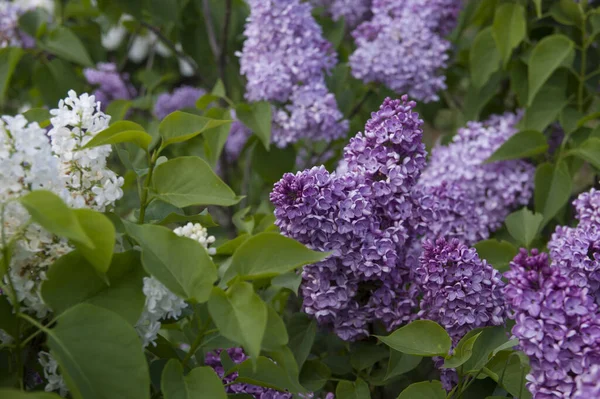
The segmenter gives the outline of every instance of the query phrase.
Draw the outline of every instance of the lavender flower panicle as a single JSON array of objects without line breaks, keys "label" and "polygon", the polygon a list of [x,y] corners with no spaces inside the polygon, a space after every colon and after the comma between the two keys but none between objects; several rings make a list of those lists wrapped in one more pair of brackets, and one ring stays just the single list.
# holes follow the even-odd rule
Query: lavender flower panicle
[{"label": "lavender flower panicle", "polygon": [[316,6],[321,6],[325,8],[327,12],[335,22],[343,18],[347,27],[354,27],[371,16],[371,6],[372,0],[310,0]]},{"label": "lavender flower panicle", "polygon": [[98,63],[96,68],[85,68],[83,72],[86,79],[89,84],[98,86],[94,93],[96,100],[100,102],[103,109],[114,100],[121,99],[128,100],[137,96],[137,91],[134,86],[130,83],[128,73],[119,73],[115,63]]},{"label": "lavender flower panicle", "polygon": [[596,364],[590,367],[589,372],[583,374],[576,378],[576,385],[577,389],[574,394],[572,399],[583,399],[600,398],[600,365]]},{"label": "lavender flower panicle", "polygon": [[153,112],[157,119],[161,120],[169,114],[175,111],[186,108],[194,108],[197,100],[207,92],[203,89],[185,85],[177,88],[171,93],[166,92],[159,95],[155,104]]},{"label": "lavender flower panicle", "polygon": [[598,306],[588,294],[588,288],[580,286],[578,281],[571,279],[563,268],[554,264],[549,265],[547,254],[532,250],[531,256],[523,248],[511,263],[511,269],[504,274],[508,281],[504,293],[510,316],[516,323],[512,331],[515,337],[520,340],[520,347],[530,360],[531,370],[527,378],[527,387],[535,398],[561,398],[572,397],[579,376],[586,373],[590,366],[600,362],[600,319],[598,315]]}]

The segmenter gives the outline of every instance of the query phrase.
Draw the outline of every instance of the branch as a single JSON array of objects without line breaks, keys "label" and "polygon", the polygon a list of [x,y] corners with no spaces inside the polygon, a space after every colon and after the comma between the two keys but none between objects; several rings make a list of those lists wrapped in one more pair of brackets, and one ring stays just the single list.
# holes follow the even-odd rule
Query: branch
[{"label": "branch", "polygon": [[221,80],[227,89],[226,80],[226,76],[225,72],[226,64],[227,53],[228,43],[228,39],[230,23],[231,18],[232,0],[226,0],[226,5],[223,30],[222,37],[222,43],[220,52],[219,65],[219,71],[221,75]]}]

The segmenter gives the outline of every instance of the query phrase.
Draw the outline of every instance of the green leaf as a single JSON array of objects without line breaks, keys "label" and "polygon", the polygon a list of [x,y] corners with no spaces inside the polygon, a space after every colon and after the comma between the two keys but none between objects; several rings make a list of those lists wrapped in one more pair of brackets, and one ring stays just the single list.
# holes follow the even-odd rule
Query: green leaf
[{"label": "green leaf", "polygon": [[544,38],[536,45],[532,52],[529,62],[529,68],[528,72],[529,82],[529,90],[528,105],[532,104],[533,100],[540,89],[557,68],[570,56],[573,50],[574,44],[567,36],[556,34]]},{"label": "green leaf", "polygon": [[572,185],[571,177],[567,166],[565,162],[561,162],[556,166],[546,162],[537,167],[535,177],[534,203],[536,212],[543,214],[543,218],[542,227],[548,223],[568,201],[571,195]]},{"label": "green leaf", "polygon": [[225,389],[220,379],[211,367],[198,367],[191,370],[187,376],[183,375],[183,367],[178,359],[170,359],[163,370],[161,377],[161,389],[165,399],[227,399]]},{"label": "green leaf", "polygon": [[39,392],[40,391],[33,392],[29,392],[21,391],[14,389],[4,388],[0,388],[0,397],[3,399],[61,399],[61,397],[55,393]]},{"label": "green leaf", "polygon": [[584,116],[580,112],[575,109],[571,107],[568,107],[563,109],[560,115],[559,119],[560,125],[564,132],[567,136],[571,135],[573,132],[577,130],[578,126],[578,121]]},{"label": "green leaf", "polygon": [[107,106],[105,113],[111,116],[110,123],[113,124],[124,119],[127,113],[134,103],[130,100],[119,99],[111,101]]},{"label": "green leaf", "polygon": [[55,314],[59,314],[80,303],[85,302],[111,310],[124,318],[131,326],[136,324],[144,307],[145,297],[142,291],[144,272],[137,252],[131,251],[114,254],[110,268],[106,276],[110,285],[100,278],[93,266],[76,250],[60,258],[52,265],[47,273],[47,279],[43,282],[41,291],[44,302],[48,304]]},{"label": "green leaf", "polygon": [[82,86],[80,81],[72,78],[77,75],[75,69],[72,64],[60,58],[55,58],[48,62],[40,63],[34,66],[33,77],[34,86],[39,90],[45,104],[57,104],[65,95],[68,91],[72,89],[79,93]]},{"label": "green leaf", "polygon": [[315,320],[311,318],[307,315],[302,313],[295,313],[292,316],[287,325],[287,329],[289,337],[289,347],[292,351],[297,363],[299,367],[302,367],[309,355],[316,336],[317,329]]},{"label": "green leaf", "polygon": [[358,371],[364,370],[374,365],[378,362],[388,357],[389,349],[387,346],[382,345],[378,345],[374,342],[364,341],[360,341],[352,344],[350,351],[350,361],[353,368]]},{"label": "green leaf", "polygon": [[195,104],[198,109],[203,110],[207,108],[210,104],[222,98],[221,96],[216,95],[209,93],[208,93],[198,98],[198,99]]},{"label": "green leaf", "polygon": [[481,334],[482,333],[475,330],[473,330],[463,336],[455,348],[452,355],[444,360],[444,368],[456,368],[460,366],[466,362],[471,357],[473,349],[474,344]]},{"label": "green leaf", "polygon": [[493,267],[501,272],[508,270],[509,264],[519,251],[512,244],[506,241],[493,239],[489,239],[473,244],[478,253],[480,258],[484,259],[493,266]]},{"label": "green leaf", "polygon": [[390,349],[390,356],[384,380],[388,380],[392,378],[406,373],[416,368],[420,363],[423,357],[412,355],[406,354]]},{"label": "green leaf", "polygon": [[108,310],[88,304],[79,304],[63,313],[52,330],[46,330],[48,337],[48,345],[54,358],[56,359],[73,399],[107,399],[117,397],[125,399],[150,399],[150,384],[148,368],[143,349],[137,333],[123,318]]},{"label": "green leaf", "polygon": [[284,288],[288,289],[297,295],[298,294],[298,290],[302,280],[301,274],[294,272],[287,273],[281,274],[275,277],[271,281],[271,286],[280,288]]},{"label": "green leaf", "polygon": [[274,361],[263,356],[259,356],[256,360],[256,368],[252,362],[253,358],[245,361],[238,366],[238,371],[239,375],[236,382],[247,383],[266,387],[282,391],[286,390],[293,393],[302,393],[307,391],[297,381],[298,376],[293,376],[279,360],[285,360],[281,358],[275,363]]},{"label": "green leaf", "polygon": [[318,360],[309,360],[304,365],[300,374],[300,382],[303,387],[312,392],[317,391],[324,387],[324,386],[331,377],[331,371],[327,365]]},{"label": "green leaf", "polygon": [[21,48],[9,47],[0,49],[0,104],[4,103],[5,96],[9,86],[11,78],[15,70],[17,65],[25,53]]},{"label": "green leaf", "polygon": [[182,213],[176,212],[172,212],[170,213],[160,220],[155,223],[161,225],[166,225],[178,223],[186,223],[190,222],[194,223],[196,222],[201,224],[204,228],[214,227],[218,226],[213,219],[206,209],[201,212],[197,214],[193,215],[187,215]]},{"label": "green leaf", "polygon": [[[510,70],[510,87],[512,91],[516,95],[518,104],[524,107],[527,103],[528,92],[527,71],[527,65],[523,62],[519,60],[515,60],[511,65]],[[530,129],[533,130],[538,130],[536,129]]]},{"label": "green leaf", "polygon": [[512,136],[499,147],[484,163],[488,163],[506,160],[525,158],[541,154],[547,152],[548,146],[545,136],[541,132],[530,130],[525,131],[522,131]]},{"label": "green leaf", "polygon": [[498,71],[500,64],[501,56],[496,47],[492,33],[492,29],[489,27],[479,32],[474,41],[469,56],[469,62],[473,86],[480,88],[487,82],[494,72]]},{"label": "green leaf", "polygon": [[273,277],[293,270],[307,264],[315,263],[327,257],[330,253],[324,253],[313,251],[293,239],[285,237],[277,233],[260,233],[250,238],[241,245],[233,255],[232,262],[225,279],[227,281],[236,276],[249,279],[253,279]]},{"label": "green leaf", "polygon": [[535,214],[525,207],[520,210],[512,213],[506,217],[505,223],[508,231],[515,240],[521,245],[528,248],[540,229],[544,218],[542,214],[536,213]]},{"label": "green leaf", "polygon": [[434,322],[429,320],[417,320],[395,331],[388,336],[377,336],[381,341],[393,349],[403,353],[422,356],[446,356],[451,348],[452,343],[448,334],[441,326]]},{"label": "green leaf", "polygon": [[282,319],[272,306],[267,304],[267,322],[264,335],[262,340],[261,347],[265,350],[276,350],[283,346],[287,345],[289,340],[285,324]]},{"label": "green leaf", "polygon": [[100,213],[89,209],[75,209],[73,211],[80,225],[83,229],[88,237],[90,237],[93,244],[93,248],[81,244],[76,242],[75,246],[81,253],[96,269],[99,273],[104,273],[108,270],[112,258],[116,235],[115,229],[111,221],[107,217]]},{"label": "green leaf", "polygon": [[504,78],[503,72],[499,71],[492,75],[482,88],[477,88],[473,85],[470,86],[465,98],[464,107],[464,116],[465,120],[477,120],[482,110],[486,105],[494,96],[497,92]]},{"label": "green leaf", "polygon": [[517,47],[525,37],[526,33],[526,13],[524,8],[521,4],[506,3],[499,6],[496,10],[493,23],[493,37],[497,45],[500,54],[503,60],[504,66],[506,66],[511,56],[513,49]]},{"label": "green leaf", "polygon": [[292,144],[282,149],[274,147],[267,151],[263,146],[257,145],[253,147],[252,156],[252,167],[266,183],[272,184],[278,181],[284,173],[290,170],[293,170],[296,160],[296,151]]},{"label": "green leaf", "polygon": [[63,26],[57,26],[48,36],[41,46],[43,49],[59,57],[86,67],[92,67],[94,66],[93,62],[84,45],[74,32]]},{"label": "green leaf", "polygon": [[0,329],[4,330],[7,334],[14,338],[18,333],[18,324],[16,315],[13,312],[12,306],[8,300],[8,296],[4,295],[0,295]]},{"label": "green leaf", "polygon": [[242,233],[242,234],[232,240],[226,242],[218,247],[216,254],[219,255],[232,255],[244,242],[250,238],[250,235],[246,233]]},{"label": "green leaf", "polygon": [[563,24],[568,25],[582,26],[584,14],[582,9],[580,5],[570,0],[561,0],[557,3],[553,4],[550,10],[550,13],[555,20]]},{"label": "green leaf", "polygon": [[516,352],[506,351],[499,353],[491,360],[484,372],[488,375],[515,398],[529,399],[532,397],[525,385],[527,381],[525,378],[529,371],[529,367],[523,364]]},{"label": "green leaf", "polygon": [[475,373],[485,366],[489,360],[490,356],[496,348],[508,341],[507,335],[503,327],[489,327],[481,329],[481,336],[474,342],[471,357],[463,364],[462,368],[465,373]]},{"label": "green leaf", "polygon": [[[524,129],[531,130],[544,131],[548,125],[554,121],[561,111],[569,102],[566,95],[567,83],[567,77],[564,70],[559,70],[552,75],[539,91],[530,105],[526,110],[522,122]],[[521,101],[524,106],[526,101]]]},{"label": "green leaf", "polygon": [[142,263],[145,269],[167,287],[172,292],[182,298],[200,303],[208,301],[213,284],[217,279],[216,268],[204,247],[192,239],[178,236],[169,229],[161,226],[151,225],[138,225],[128,222],[124,222],[128,234],[138,242],[142,249]]},{"label": "green leaf", "polygon": [[55,194],[49,191],[43,190],[35,190],[20,198],[20,201],[30,214],[33,221],[52,233],[72,240],[78,243],[82,243],[90,248],[94,247],[93,241],[88,236],[85,229],[81,225],[75,213]]},{"label": "green leaf", "polygon": [[128,121],[118,121],[95,135],[82,149],[86,149],[103,145],[109,145],[127,142],[132,142],[142,149],[147,150],[152,140],[152,136],[145,132],[144,128],[136,123]]},{"label": "green leaf", "polygon": [[22,113],[29,122],[36,122],[43,128],[47,127],[50,123],[50,119],[51,115],[47,109],[43,108],[32,108]]},{"label": "green leaf", "polygon": [[162,146],[164,147],[171,144],[186,141],[198,135],[207,131],[232,122],[231,120],[220,120],[208,118],[180,111],[175,111],[164,118],[159,125],[159,133],[163,140]]},{"label": "green leaf", "polygon": [[600,169],[600,138],[593,137],[588,139],[583,143],[576,148],[568,152],[569,155],[574,155],[588,162],[593,165],[596,169]]},{"label": "green leaf", "polygon": [[204,143],[204,147],[206,158],[211,166],[215,166],[221,156],[224,147],[229,135],[231,127],[230,124],[224,124],[205,132],[203,135]]},{"label": "green leaf", "polygon": [[271,134],[271,125],[272,117],[271,104],[265,101],[249,104],[241,103],[236,106],[236,117],[254,133],[261,141],[267,150],[270,148]]},{"label": "green leaf", "polygon": [[242,345],[247,353],[253,360],[257,359],[261,349],[261,345],[265,332],[268,316],[267,306],[255,292],[251,284],[243,282],[238,282],[231,286],[226,292],[215,286],[208,302],[208,308],[215,324],[223,336]]},{"label": "green leaf", "polygon": [[154,171],[153,183],[157,198],[181,208],[193,205],[214,205],[229,206],[238,203],[241,198],[236,196],[234,192],[216,175],[205,161],[197,157],[178,157],[157,166]]},{"label": "green leaf", "polygon": [[541,18],[542,16],[542,0],[533,0],[533,2],[535,6],[536,14],[537,18]]},{"label": "green leaf", "polygon": [[425,381],[421,382],[415,383],[409,386],[399,395],[397,399],[445,399],[446,397],[446,391],[444,390],[440,381]]},{"label": "green leaf", "polygon": [[347,381],[341,381],[337,384],[335,395],[336,399],[370,399],[371,397],[369,387],[366,382],[359,378],[355,382]]}]

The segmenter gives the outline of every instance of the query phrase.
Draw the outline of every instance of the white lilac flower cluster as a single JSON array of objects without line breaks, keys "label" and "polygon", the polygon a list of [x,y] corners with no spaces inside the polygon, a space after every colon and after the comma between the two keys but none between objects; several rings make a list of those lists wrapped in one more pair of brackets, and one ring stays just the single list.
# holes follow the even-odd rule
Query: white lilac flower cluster
[{"label": "white lilac flower cluster", "polygon": [[58,391],[59,395],[65,397],[68,393],[68,389],[64,379],[59,372],[58,367],[58,363],[52,356],[49,352],[41,351],[38,355],[38,360],[43,369],[43,373],[47,383],[45,387],[45,391],[48,392]]},{"label": "white lilac flower cluster", "polygon": [[[145,277],[143,283],[143,291],[146,298],[145,306],[142,314],[135,327],[143,343],[143,346],[154,345],[160,329],[162,319],[174,319],[180,316],[183,310],[187,307],[187,303],[172,292],[154,277]],[[200,243],[211,255],[217,251],[213,248],[209,248],[210,244],[214,243],[216,237],[208,235],[207,229],[200,224],[187,223],[187,225],[174,229],[174,233],[181,237],[188,237]]]}]

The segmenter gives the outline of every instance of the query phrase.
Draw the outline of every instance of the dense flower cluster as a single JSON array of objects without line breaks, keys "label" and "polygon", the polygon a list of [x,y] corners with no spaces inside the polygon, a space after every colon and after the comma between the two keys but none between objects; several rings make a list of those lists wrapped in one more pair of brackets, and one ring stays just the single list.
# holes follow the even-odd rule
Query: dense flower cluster
[{"label": "dense flower cluster", "polygon": [[600,226],[600,191],[593,188],[589,192],[585,192],[579,195],[577,199],[573,202],[576,212],[576,216],[580,222],[579,227],[595,225]]},{"label": "dense flower cluster", "polygon": [[154,106],[154,114],[160,121],[169,114],[177,110],[188,108],[195,108],[196,101],[207,92],[203,89],[185,85],[177,88],[171,93],[162,93],[158,98]]},{"label": "dense flower cluster", "polygon": [[353,27],[365,20],[370,16],[370,11],[372,0],[312,0],[311,2],[315,5],[324,7],[329,15],[336,21],[343,17],[346,25],[347,26]]},{"label": "dense flower cluster", "polygon": [[129,75],[126,73],[119,73],[115,63],[98,63],[96,68],[85,68],[83,72],[86,79],[89,84],[98,86],[94,92],[95,100],[101,102],[103,109],[114,100],[123,99],[127,100],[131,99],[137,95],[136,89],[129,81]]},{"label": "dense flower cluster", "polygon": [[595,364],[590,367],[589,372],[580,376],[576,380],[576,390],[572,398],[575,399],[585,399],[596,398],[600,397],[600,365]]},{"label": "dense flower cluster", "polygon": [[[291,399],[294,397],[291,393],[283,392],[268,388],[245,383],[234,383],[238,376],[238,372],[233,372],[225,376],[225,371],[221,361],[220,355],[223,350],[215,350],[217,351],[208,352],[205,357],[205,364],[213,368],[216,373],[222,380],[224,384],[227,384],[225,389],[228,394],[247,394],[256,399]],[[242,363],[248,358],[245,354],[242,348],[230,348],[225,350],[230,359],[236,364]],[[314,398],[314,394],[311,393],[307,394],[300,394],[299,397],[309,399]],[[333,393],[328,393],[324,399],[334,399]]]},{"label": "dense flower cluster", "polygon": [[[446,241],[443,237],[434,241],[426,240],[423,244],[423,252],[419,260],[419,265],[415,270],[415,281],[423,291],[418,318],[432,320],[438,323],[449,333],[454,345],[468,332],[476,328],[503,325],[506,315],[502,290],[504,286],[500,273],[485,261],[480,259],[474,248],[467,247],[457,239]],[[454,370],[442,369],[442,381],[448,391],[458,381]]]},{"label": "dense flower cluster", "polygon": [[6,1],[0,2],[0,48],[10,47],[31,48],[35,47],[35,39],[20,29],[19,24],[19,17],[28,11],[38,8],[45,9],[51,15],[55,6],[53,0],[16,0],[14,1]]},{"label": "dense flower cluster", "polygon": [[[135,327],[143,342],[143,346],[154,345],[161,327],[161,320],[170,318],[175,319],[180,316],[183,310],[187,307],[187,303],[172,292],[153,276],[143,278],[143,291],[146,298],[144,309]],[[209,236],[206,228],[198,223],[188,223],[187,225],[174,229],[174,233],[182,237],[188,237],[201,244],[211,254],[215,254],[215,249],[208,246],[216,241],[214,236]]]},{"label": "dense flower cluster", "polygon": [[441,72],[446,68],[450,43],[443,36],[453,29],[461,4],[459,0],[407,0],[403,1],[385,0],[374,0],[372,6],[373,19],[359,25],[352,34],[355,40],[357,48],[350,58],[353,76],[366,82],[380,82],[398,93],[407,92],[410,96],[423,101],[433,101],[438,99],[437,92],[446,88],[445,78]]},{"label": "dense flower cluster", "polygon": [[469,244],[488,238],[491,232],[500,227],[508,214],[519,205],[526,205],[531,197],[533,189],[534,166],[522,160],[501,161],[488,164],[484,163],[504,142],[518,131],[516,125],[520,118],[520,114],[507,113],[503,115],[495,115],[483,122],[469,122],[466,127],[460,129],[449,145],[433,148],[428,167],[424,170],[418,186],[436,200],[437,220],[428,226],[430,237],[456,237]]},{"label": "dense flower cluster", "polygon": [[63,377],[59,373],[57,361],[53,358],[49,352],[41,351],[38,355],[39,362],[42,367],[44,376],[47,383],[46,383],[44,390],[47,392],[59,391],[60,396],[66,397],[68,393],[68,389],[65,382]]},{"label": "dense flower cluster", "polygon": [[[523,248],[511,263],[511,270],[505,273],[508,283],[504,291],[507,303],[516,322],[512,332],[520,341],[520,348],[530,357],[531,371],[527,378],[529,391],[537,398],[569,398],[575,392],[577,377],[589,371],[591,366],[600,362],[600,321],[598,307],[588,292],[588,288],[570,278],[563,268],[555,264],[549,265],[547,254],[535,250],[529,255]],[[580,385],[584,385],[588,377],[582,377]]]},{"label": "dense flower cluster", "polygon": [[283,147],[302,138],[315,140],[339,138],[348,130],[348,121],[342,121],[343,116],[337,106],[334,96],[327,91],[324,76],[336,64],[336,58],[331,45],[323,37],[321,28],[311,15],[311,5],[297,0],[249,0],[251,12],[245,30],[246,39],[241,56],[241,73],[247,77],[246,98],[250,101],[259,101],[264,100],[277,102],[283,105],[274,111],[274,125],[272,140],[278,146]]},{"label": "dense flower cluster", "polygon": [[344,156],[348,171],[343,174],[330,173],[322,167],[317,167],[294,174],[288,173],[275,186],[270,198],[275,206],[276,223],[284,234],[293,237],[313,249],[333,252],[327,260],[304,267],[302,290],[305,312],[312,315],[322,324],[332,327],[341,338],[349,340],[368,334],[368,323],[378,320],[390,329],[409,320],[416,305],[416,288],[409,288],[411,268],[416,261],[416,256],[410,250],[417,234],[434,214],[420,205],[421,198],[415,197],[411,190],[425,164],[425,150],[422,141],[422,122],[413,110],[415,104],[404,97],[400,100],[387,99],[367,123],[364,133],[358,133],[345,148]]}]

